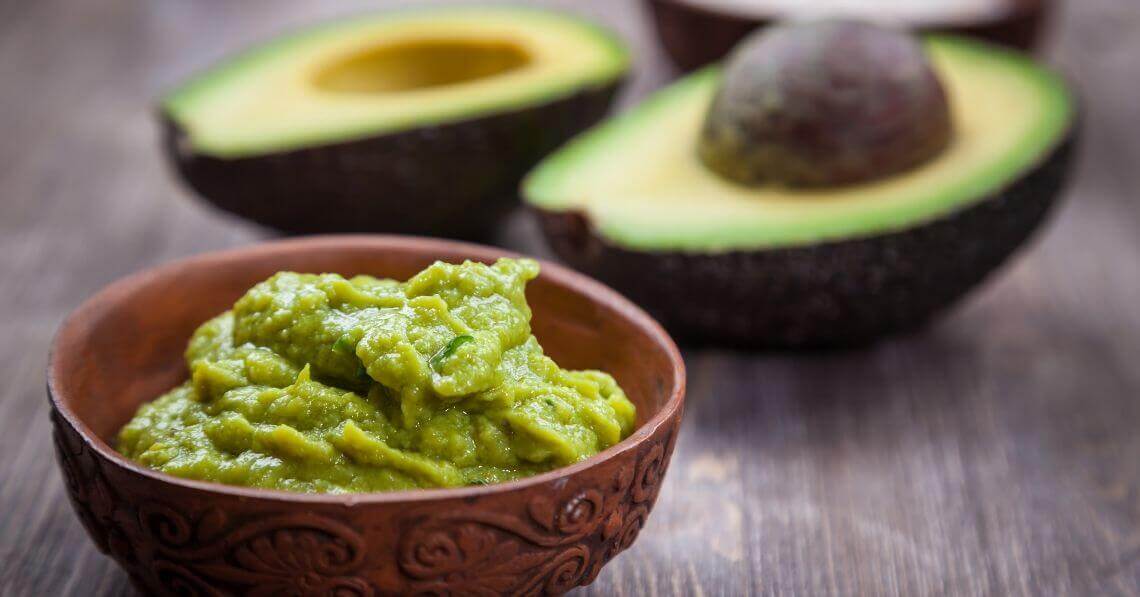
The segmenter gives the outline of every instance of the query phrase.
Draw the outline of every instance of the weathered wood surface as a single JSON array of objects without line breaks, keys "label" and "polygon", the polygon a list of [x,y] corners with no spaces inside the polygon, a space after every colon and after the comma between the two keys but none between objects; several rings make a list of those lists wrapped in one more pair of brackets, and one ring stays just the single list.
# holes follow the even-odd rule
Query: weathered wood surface
[{"label": "weathered wood surface", "polygon": [[[1140,207],[1140,4],[1130,0],[1069,1],[1057,22],[1048,53],[1080,82],[1086,111],[1084,152],[1067,203],[1034,249],[938,326],[864,351],[798,357],[689,350],[690,399],[684,431],[658,507],[635,547],[611,564],[586,594],[951,595],[1140,595]],[[195,252],[253,242],[265,233],[203,208],[173,182],[159,156],[151,98],[183,75],[252,40],[320,18],[356,12],[376,2],[118,0],[0,3],[0,324],[0,595],[130,594],[126,577],[91,545],[67,505],[51,453],[42,378],[49,339],[64,314],[98,287],[133,270]],[[610,24],[634,42],[639,67],[624,101],[626,105],[670,77],[639,5],[630,0],[566,1],[559,3]],[[504,245],[534,253],[545,253],[530,221],[519,215],[503,236]]]}]

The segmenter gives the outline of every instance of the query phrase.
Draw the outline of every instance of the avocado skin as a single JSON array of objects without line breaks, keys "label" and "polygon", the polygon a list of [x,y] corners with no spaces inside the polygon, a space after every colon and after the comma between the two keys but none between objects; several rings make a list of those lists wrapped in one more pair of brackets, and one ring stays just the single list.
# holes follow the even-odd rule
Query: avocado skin
[{"label": "avocado skin", "polygon": [[486,237],[502,217],[518,203],[517,187],[522,176],[546,154],[604,117],[624,80],[620,79],[551,102],[446,124],[427,126],[351,141],[252,157],[226,159],[194,152],[183,129],[166,114],[161,115],[166,153],[184,182],[206,201],[223,210],[286,233],[379,232],[474,238]]},{"label": "avocado skin", "polygon": [[537,210],[544,233],[553,251],[570,265],[615,287],[655,316],[676,336],[691,342],[751,348],[839,348],[865,345],[886,335],[914,329],[954,303],[1001,265],[1040,225],[1065,184],[1076,140],[1074,129],[1036,166],[1003,190],[965,208],[919,226],[877,236],[799,247],[717,253],[653,252],[624,249],[597,235],[581,213]]},{"label": "avocado skin", "polygon": [[[721,59],[742,39],[756,29],[782,21],[776,17],[756,17],[729,14],[675,0],[644,0],[646,4],[661,43],[674,66],[684,73]],[[1021,8],[995,20],[921,27],[919,33],[946,33],[975,37],[999,44],[1027,51],[1036,47],[1047,18],[1046,0],[1032,0],[1021,3]]]}]

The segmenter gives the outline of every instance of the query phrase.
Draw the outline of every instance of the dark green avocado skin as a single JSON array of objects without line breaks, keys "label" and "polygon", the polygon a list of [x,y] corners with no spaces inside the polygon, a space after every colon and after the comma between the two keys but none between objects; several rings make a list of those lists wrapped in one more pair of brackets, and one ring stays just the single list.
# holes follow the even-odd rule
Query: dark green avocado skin
[{"label": "dark green avocado skin", "polygon": [[877,236],[794,248],[716,253],[651,252],[623,249],[598,236],[580,213],[538,212],[543,230],[554,252],[572,266],[616,288],[658,318],[672,334],[691,342],[750,348],[838,348],[864,345],[884,336],[917,328],[958,300],[1000,266],[1039,227],[1065,183],[1075,143],[1073,132],[1038,165],[1000,192],[945,217],[915,227]]},{"label": "dark green avocado skin", "polygon": [[221,209],[285,233],[380,232],[471,238],[486,237],[504,214],[517,204],[518,181],[537,161],[577,133],[604,118],[620,85],[620,80],[544,104],[448,124],[428,126],[370,138],[253,157],[226,159],[195,153],[178,124],[163,114],[164,147],[179,175],[199,196]]}]

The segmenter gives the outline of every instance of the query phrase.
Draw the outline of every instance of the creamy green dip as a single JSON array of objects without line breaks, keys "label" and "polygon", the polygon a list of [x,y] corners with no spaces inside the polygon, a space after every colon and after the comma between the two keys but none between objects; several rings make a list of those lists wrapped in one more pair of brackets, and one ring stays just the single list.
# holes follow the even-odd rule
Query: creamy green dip
[{"label": "creamy green dip", "polygon": [[530,329],[524,285],[539,273],[536,261],[504,258],[491,266],[469,262],[458,265],[437,262],[404,283],[364,276],[347,279],[335,274],[279,273],[252,288],[228,311],[202,325],[192,336],[185,354],[191,376],[187,382],[143,407],[119,434],[118,450],[138,463],[176,476],[246,486],[313,492],[359,492],[493,483],[527,476],[579,461],[620,441],[633,430],[636,409],[610,375],[599,371],[565,371],[545,355]]}]

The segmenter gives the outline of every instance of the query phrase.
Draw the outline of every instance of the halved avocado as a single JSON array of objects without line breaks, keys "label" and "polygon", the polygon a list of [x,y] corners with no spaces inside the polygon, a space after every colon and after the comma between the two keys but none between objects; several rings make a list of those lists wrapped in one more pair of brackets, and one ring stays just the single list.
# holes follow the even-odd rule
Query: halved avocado
[{"label": "halved avocado", "polygon": [[524,181],[524,198],[538,213],[551,246],[565,261],[615,286],[659,316],[672,332],[695,339],[755,346],[829,346],[857,344],[918,325],[977,285],[1032,233],[1057,195],[1066,173],[1075,134],[1076,103],[1063,79],[1018,53],[976,41],[950,37],[929,37],[924,45],[948,97],[957,134],[939,155],[907,171],[860,184],[820,188],[737,184],[704,166],[696,150],[708,108],[720,86],[721,69],[710,66],[663,90],[631,112],[587,132],[542,162]]},{"label": "halved avocado", "polygon": [[890,24],[900,24],[921,32],[969,36],[1019,49],[1030,50],[1036,46],[1048,17],[1049,0],[897,0],[893,2],[854,0],[645,0],[663,47],[675,65],[686,72],[721,59],[738,42],[753,31],[790,19],[832,17],[874,19]]},{"label": "halved avocado", "polygon": [[523,7],[454,7],[406,10],[336,22],[281,37],[204,72],[172,92],[161,104],[169,155],[188,184],[217,207],[288,232],[376,231],[463,236],[480,236],[516,201],[519,178],[545,154],[604,116],[629,65],[628,51],[615,36],[591,23],[566,14]]}]

